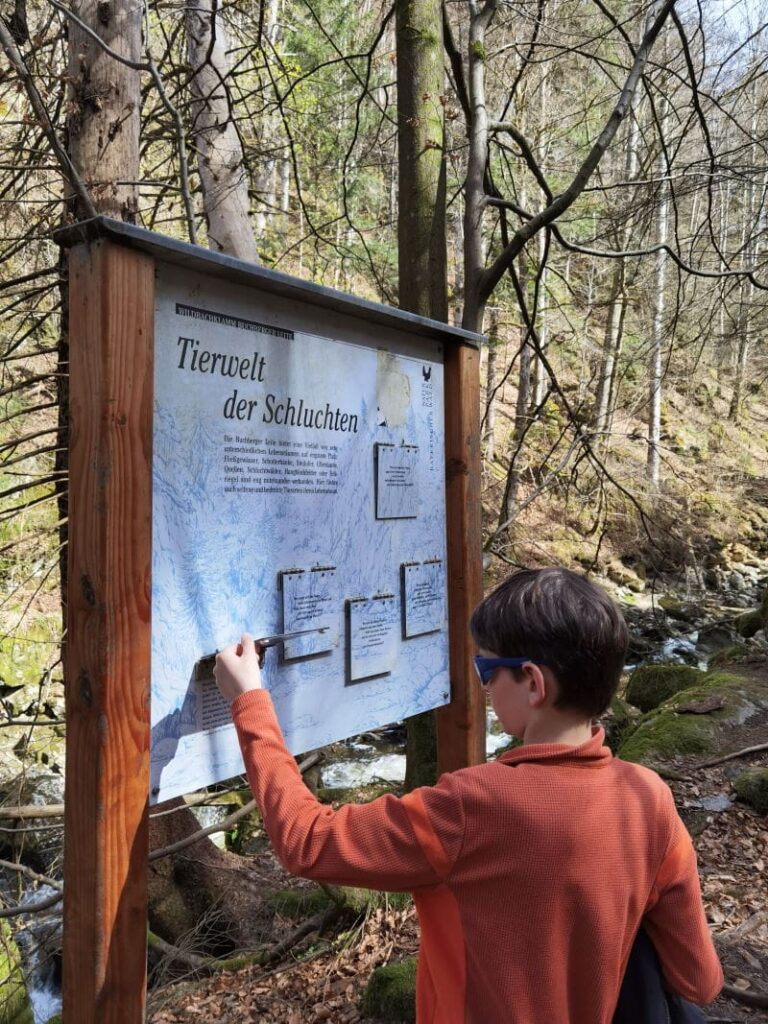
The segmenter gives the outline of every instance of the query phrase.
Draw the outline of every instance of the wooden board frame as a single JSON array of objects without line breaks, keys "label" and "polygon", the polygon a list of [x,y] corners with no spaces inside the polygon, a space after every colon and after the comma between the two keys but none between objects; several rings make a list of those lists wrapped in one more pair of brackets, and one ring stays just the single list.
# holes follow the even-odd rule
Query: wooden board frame
[{"label": "wooden board frame", "polygon": [[70,477],[67,640],[64,662],[67,715],[63,1024],[139,1024],[144,1019],[146,976],[151,617],[152,399],[156,261],[166,261],[335,310],[444,341],[447,562],[451,703],[437,710],[439,771],[453,770],[485,760],[484,698],[474,676],[468,619],[482,594],[478,335],[336,292],[105,218],[58,231],[57,240],[70,247]]},{"label": "wooden board frame", "polygon": [[154,259],[101,239],[88,246],[78,246],[70,253],[70,442],[67,642],[65,647],[66,747],[63,1019],[66,1024],[139,1024],[143,1020],[146,982],[149,746],[152,388],[154,313]]}]

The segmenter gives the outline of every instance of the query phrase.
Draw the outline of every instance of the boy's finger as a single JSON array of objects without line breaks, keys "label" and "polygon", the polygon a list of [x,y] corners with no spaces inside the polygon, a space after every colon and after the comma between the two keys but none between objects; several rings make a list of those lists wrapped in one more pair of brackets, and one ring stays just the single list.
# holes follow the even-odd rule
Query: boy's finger
[{"label": "boy's finger", "polygon": [[249,661],[257,657],[256,645],[253,636],[248,633],[244,633],[241,640],[242,650],[242,656],[245,660]]}]

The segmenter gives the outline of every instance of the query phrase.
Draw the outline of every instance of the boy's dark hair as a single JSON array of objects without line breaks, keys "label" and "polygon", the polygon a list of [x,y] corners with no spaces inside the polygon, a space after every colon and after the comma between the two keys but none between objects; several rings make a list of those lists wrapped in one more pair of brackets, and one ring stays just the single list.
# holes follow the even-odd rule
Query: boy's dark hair
[{"label": "boy's dark hair", "polygon": [[500,657],[529,657],[532,662],[545,664],[551,668],[560,686],[556,707],[576,709],[591,717],[604,713],[616,690],[627,653],[628,631],[618,607],[601,588],[581,575],[562,568],[524,569],[511,575],[483,600],[474,611],[469,627],[479,647]]}]

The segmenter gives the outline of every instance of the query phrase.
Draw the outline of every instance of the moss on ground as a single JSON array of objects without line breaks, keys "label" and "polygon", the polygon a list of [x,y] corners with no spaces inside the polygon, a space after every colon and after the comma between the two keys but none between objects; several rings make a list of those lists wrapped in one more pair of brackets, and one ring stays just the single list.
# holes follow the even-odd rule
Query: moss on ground
[{"label": "moss on ground", "polygon": [[649,712],[677,693],[694,685],[705,676],[699,669],[690,666],[674,664],[649,664],[641,666],[635,670],[630,678],[625,695],[627,701],[644,712]]},{"label": "moss on ground", "polygon": [[334,903],[327,892],[318,886],[314,886],[310,888],[279,890],[268,895],[267,900],[281,916],[295,920],[299,920],[310,917],[330,907]]},{"label": "moss on ground", "polygon": [[733,782],[733,788],[740,800],[752,807],[761,814],[768,815],[768,768],[757,767],[744,770]]},{"label": "moss on ground", "polygon": [[[302,920],[332,907],[336,902],[327,890],[319,886],[308,888],[279,890],[268,895],[267,900],[281,916],[296,920]],[[390,893],[358,887],[333,887],[332,890],[352,913],[361,916],[379,908],[400,910],[405,908],[410,902],[412,898],[409,893],[402,892]]]},{"label": "moss on ground", "polygon": [[363,1015],[394,1024],[409,1024],[417,1019],[415,1013],[416,1005],[415,993],[416,983],[416,958],[411,958],[395,963],[391,963],[374,971],[362,997],[361,1010]]}]

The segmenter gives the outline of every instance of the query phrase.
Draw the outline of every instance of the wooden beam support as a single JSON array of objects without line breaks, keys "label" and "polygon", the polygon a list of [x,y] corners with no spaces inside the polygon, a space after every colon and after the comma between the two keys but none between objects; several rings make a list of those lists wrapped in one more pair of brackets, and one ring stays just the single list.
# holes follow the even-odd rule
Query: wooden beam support
[{"label": "wooden beam support", "polygon": [[154,305],[154,258],[107,241],[75,246],[70,255],[70,504],[68,618],[65,669],[67,721],[63,1002],[64,1024],[139,1024],[145,1017],[149,751],[150,612],[151,608],[151,478]]},{"label": "wooden beam support", "polygon": [[473,646],[468,627],[469,617],[482,596],[481,474],[479,413],[480,403],[479,350],[466,344],[447,345],[445,360],[445,417],[448,608],[449,612],[451,703],[437,710],[438,752],[438,772],[447,772],[485,761],[485,701],[472,664]]}]

